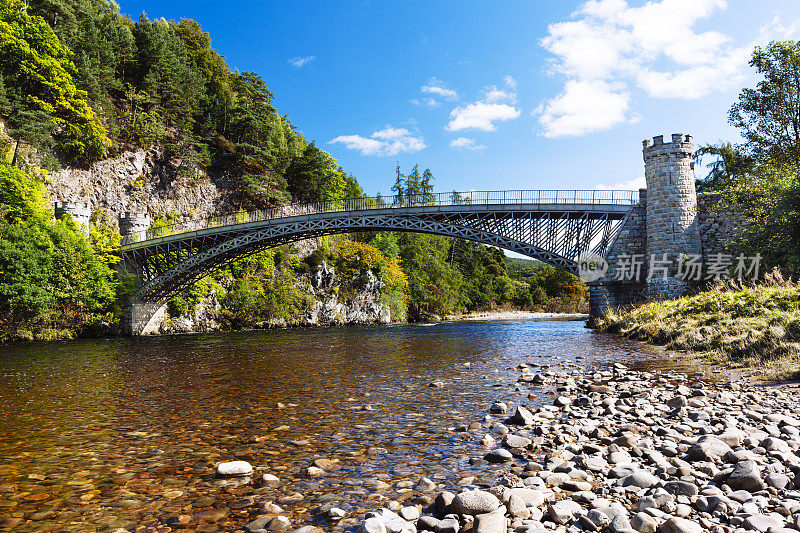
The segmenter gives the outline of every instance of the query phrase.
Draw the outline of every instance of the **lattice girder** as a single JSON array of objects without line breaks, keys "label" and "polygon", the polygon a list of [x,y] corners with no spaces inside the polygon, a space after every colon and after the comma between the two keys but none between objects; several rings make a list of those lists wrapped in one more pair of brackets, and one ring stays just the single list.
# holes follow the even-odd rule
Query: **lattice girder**
[{"label": "lattice girder", "polygon": [[517,205],[512,208],[470,209],[459,206],[455,209],[420,210],[408,209],[389,209],[344,213],[328,213],[290,217],[254,223],[245,223],[164,237],[122,247],[122,269],[136,278],[139,301],[163,301],[210,272],[234,260],[264,249],[299,240],[333,234],[369,231],[398,231],[431,233],[470,240],[514,251],[573,273],[577,271],[577,257],[590,249],[603,255],[630,207],[615,206],[551,209],[529,208]]}]

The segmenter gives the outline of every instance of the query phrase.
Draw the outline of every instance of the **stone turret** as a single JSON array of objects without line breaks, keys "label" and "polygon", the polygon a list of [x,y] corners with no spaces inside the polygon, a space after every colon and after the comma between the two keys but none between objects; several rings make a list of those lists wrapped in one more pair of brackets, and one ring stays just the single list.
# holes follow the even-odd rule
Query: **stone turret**
[{"label": "stone turret", "polygon": [[643,141],[643,153],[647,191],[647,260],[654,256],[660,260],[665,253],[672,263],[668,277],[654,276],[648,280],[647,295],[649,299],[660,299],[680,296],[686,292],[687,283],[677,277],[677,259],[682,255],[700,254],[701,250],[697,211],[697,198],[694,173],[694,147],[691,135],[673,134],[670,142],[665,142],[663,136],[657,136],[650,140]]},{"label": "stone turret", "polygon": [[145,213],[136,213],[127,212],[120,214],[118,219],[120,235],[124,237],[146,231],[150,226],[150,217]]},{"label": "stone turret", "polygon": [[70,215],[73,219],[80,227],[84,232],[88,232],[90,225],[91,210],[87,204],[74,202],[62,201],[64,202],[54,202],[54,208],[55,218],[61,220],[65,215]]}]

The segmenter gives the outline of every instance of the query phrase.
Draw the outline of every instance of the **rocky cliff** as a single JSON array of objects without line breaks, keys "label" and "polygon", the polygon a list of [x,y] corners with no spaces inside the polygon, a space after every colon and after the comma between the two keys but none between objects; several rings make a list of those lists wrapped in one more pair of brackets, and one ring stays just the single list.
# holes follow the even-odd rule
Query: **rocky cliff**
[{"label": "rocky cliff", "polygon": [[147,213],[153,221],[159,216],[171,216],[177,218],[205,218],[218,213],[234,211],[241,203],[241,199],[225,176],[209,174],[201,171],[180,172],[181,162],[164,156],[163,152],[153,149],[124,152],[120,155],[97,162],[87,169],[68,168],[51,173],[48,180],[47,187],[51,202],[66,201],[87,204],[93,210],[106,209],[112,224],[116,224],[118,215],[125,212]]},{"label": "rocky cliff", "polygon": [[[381,289],[384,283],[370,271],[365,271],[367,282],[356,291],[354,297],[341,302],[338,292],[334,290],[339,286],[340,281],[334,269],[323,262],[314,273],[298,282],[302,288],[310,297],[310,304],[306,309],[291,320],[279,319],[266,319],[252,325],[256,328],[274,328],[278,327],[384,323],[391,323],[391,314],[388,306],[381,301]],[[225,305],[221,303],[216,290],[212,290],[201,299],[193,312],[171,317],[165,309],[158,317],[152,328],[163,334],[217,331],[229,328],[224,319]]]}]

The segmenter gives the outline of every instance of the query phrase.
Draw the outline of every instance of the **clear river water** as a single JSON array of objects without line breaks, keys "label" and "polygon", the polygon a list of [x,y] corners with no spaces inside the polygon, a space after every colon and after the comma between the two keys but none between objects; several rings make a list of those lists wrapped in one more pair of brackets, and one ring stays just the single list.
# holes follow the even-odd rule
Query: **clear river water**
[{"label": "clear river water", "polygon": [[[295,525],[316,524],[330,531],[352,529],[365,510],[393,502],[414,503],[421,495],[415,487],[423,475],[447,490],[490,483],[499,467],[469,462],[487,452],[479,440],[492,430],[490,421],[481,424],[492,401],[505,400],[533,405],[552,401],[553,391],[517,382],[519,364],[528,364],[540,372],[623,362],[649,366],[664,364],[664,351],[590,331],[582,321],[510,321],[506,322],[456,322],[427,325],[360,326],[24,344],[0,348],[0,528],[22,531],[211,531],[240,529],[255,517],[281,510]],[[252,463],[258,475],[272,473],[283,481],[276,487],[263,487],[248,481],[215,479],[216,463],[237,458]],[[335,461],[335,467],[320,477],[309,477],[307,470],[317,458]],[[324,513],[333,505],[348,512],[346,519],[330,523]]]}]

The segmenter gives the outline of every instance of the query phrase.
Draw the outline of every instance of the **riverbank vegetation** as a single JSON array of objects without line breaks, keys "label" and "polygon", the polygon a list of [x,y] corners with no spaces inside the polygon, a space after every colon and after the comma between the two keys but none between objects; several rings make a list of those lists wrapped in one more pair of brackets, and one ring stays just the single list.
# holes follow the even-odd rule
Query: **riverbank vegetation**
[{"label": "riverbank vegetation", "polygon": [[71,219],[53,220],[44,200],[45,193],[42,181],[7,163],[0,161],[0,341],[65,338],[83,332],[99,322],[113,321],[119,317],[119,300],[127,291],[112,268],[118,257],[113,252],[114,235],[101,219],[94,220],[88,237]]},{"label": "riverbank vegetation", "polygon": [[800,377],[800,286],[773,273],[768,282],[752,286],[744,286],[734,283],[720,283],[708,290],[695,295],[671,300],[650,302],[629,311],[612,311],[597,321],[596,327],[600,330],[666,347],[700,354],[712,362],[734,367],[746,367],[757,369],[759,377],[766,379],[786,379]]}]

